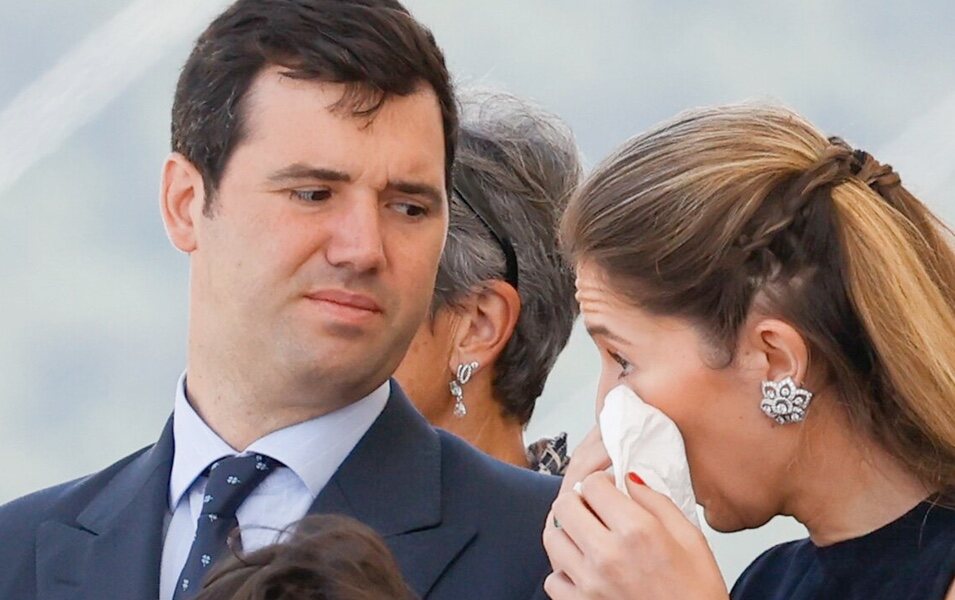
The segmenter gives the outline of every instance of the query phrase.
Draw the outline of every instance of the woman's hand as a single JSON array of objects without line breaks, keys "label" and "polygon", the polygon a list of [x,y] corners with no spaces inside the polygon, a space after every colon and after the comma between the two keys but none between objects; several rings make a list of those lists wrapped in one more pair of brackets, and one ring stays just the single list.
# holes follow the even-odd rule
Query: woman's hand
[{"label": "woman's hand", "polygon": [[574,480],[570,480],[555,501],[542,537],[554,571],[545,582],[545,590],[553,600],[602,599],[625,600],[634,599],[725,600],[728,596],[725,584],[703,534],[691,524],[671,500],[631,478],[627,483],[631,499],[616,489],[609,473],[591,473],[584,479],[580,495],[573,490]]}]

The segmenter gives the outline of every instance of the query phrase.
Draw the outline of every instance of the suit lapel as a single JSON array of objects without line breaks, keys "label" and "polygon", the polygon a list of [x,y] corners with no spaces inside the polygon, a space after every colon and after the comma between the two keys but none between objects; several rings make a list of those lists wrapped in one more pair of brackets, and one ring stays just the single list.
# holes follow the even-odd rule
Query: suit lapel
[{"label": "suit lapel", "polygon": [[[380,533],[391,548],[407,580],[418,595],[424,597],[445,569],[477,534],[474,525],[442,523],[441,498],[441,444],[437,434],[415,410],[393,379],[392,392],[385,409],[316,499],[309,512],[345,514],[362,521]],[[72,523],[49,521],[41,525],[37,534],[37,596],[51,600],[152,599],[158,596],[164,518],[168,511],[168,485],[174,451],[171,418],[157,443],[122,467]]]},{"label": "suit lapel", "polygon": [[37,532],[37,596],[51,600],[99,600],[103,598],[121,598],[131,600],[158,598],[163,526],[164,518],[168,511],[168,485],[173,453],[171,418],[157,443],[124,465],[78,516],[75,523],[49,521],[42,524]]},{"label": "suit lapel", "polygon": [[310,513],[336,513],[351,516],[370,526],[383,536],[394,554],[408,582],[418,595],[424,597],[440,575],[474,536],[477,530],[472,526],[442,524],[441,497],[441,444],[438,435],[408,401],[393,379],[391,385],[392,393],[384,410],[329,482],[313,504]]}]

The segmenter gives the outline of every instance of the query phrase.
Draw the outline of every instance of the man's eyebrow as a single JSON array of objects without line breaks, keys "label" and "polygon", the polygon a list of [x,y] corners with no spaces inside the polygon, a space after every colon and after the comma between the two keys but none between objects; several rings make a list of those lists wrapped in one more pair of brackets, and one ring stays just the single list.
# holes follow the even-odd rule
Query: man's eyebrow
[{"label": "man's eyebrow", "polygon": [[445,200],[445,195],[437,188],[431,185],[422,183],[398,180],[400,181],[389,181],[388,188],[404,194],[423,196],[429,200],[436,207],[444,204]]},{"label": "man's eyebrow", "polygon": [[[342,182],[348,182],[352,180],[348,173],[327,168],[316,167],[301,163],[296,163],[276,171],[268,176],[269,181],[273,183],[286,183],[290,181],[307,179]],[[409,181],[397,180],[388,182],[387,187],[393,190],[404,194],[424,196],[436,206],[443,204],[446,196],[436,187],[428,184]]]},{"label": "man's eyebrow", "polygon": [[586,330],[591,337],[603,337],[621,344],[629,345],[628,341],[609,330],[607,327],[601,324],[587,325]]},{"label": "man's eyebrow", "polygon": [[316,167],[300,163],[296,163],[283,168],[269,175],[268,180],[274,183],[285,183],[289,181],[305,179],[346,182],[350,181],[350,176],[344,172],[326,168]]}]

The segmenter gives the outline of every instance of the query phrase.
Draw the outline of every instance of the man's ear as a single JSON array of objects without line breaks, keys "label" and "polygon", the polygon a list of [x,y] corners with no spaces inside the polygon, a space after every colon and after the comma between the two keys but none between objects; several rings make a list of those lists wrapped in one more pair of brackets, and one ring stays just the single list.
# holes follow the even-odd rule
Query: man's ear
[{"label": "man's ear", "polygon": [[165,228],[168,236],[173,245],[182,252],[191,253],[198,248],[198,238],[196,228],[201,218],[205,199],[204,182],[202,176],[196,168],[184,155],[174,152],[167,157],[163,167],[160,201],[160,207]]},{"label": "man's ear", "polygon": [[458,364],[475,361],[483,368],[494,364],[513,334],[521,311],[521,301],[518,292],[508,283],[498,280],[494,280],[487,283],[483,289],[467,296],[458,312],[460,320],[455,331],[450,359],[449,369],[454,373]]}]

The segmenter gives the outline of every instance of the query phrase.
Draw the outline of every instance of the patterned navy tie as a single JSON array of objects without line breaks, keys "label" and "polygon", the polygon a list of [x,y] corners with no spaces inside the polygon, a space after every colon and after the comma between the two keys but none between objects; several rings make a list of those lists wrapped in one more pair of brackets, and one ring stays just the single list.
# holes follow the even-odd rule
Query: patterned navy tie
[{"label": "patterned navy tie", "polygon": [[279,462],[263,455],[251,454],[222,459],[209,467],[202,511],[197,523],[196,535],[188,557],[178,581],[173,600],[184,600],[194,597],[200,589],[202,581],[218,558],[226,551],[229,533],[238,525],[235,513],[238,508],[255,488]]}]

